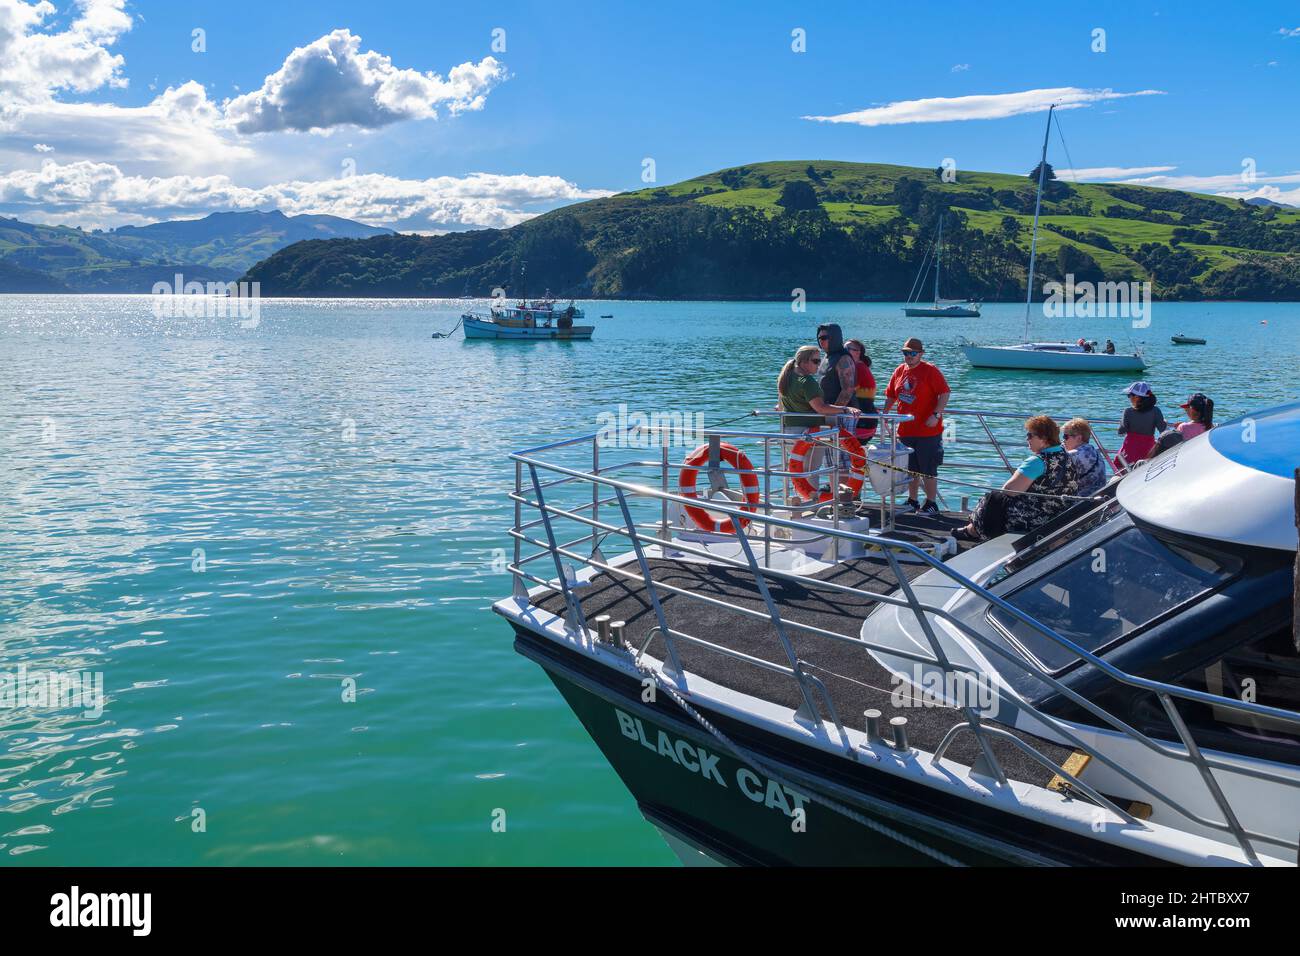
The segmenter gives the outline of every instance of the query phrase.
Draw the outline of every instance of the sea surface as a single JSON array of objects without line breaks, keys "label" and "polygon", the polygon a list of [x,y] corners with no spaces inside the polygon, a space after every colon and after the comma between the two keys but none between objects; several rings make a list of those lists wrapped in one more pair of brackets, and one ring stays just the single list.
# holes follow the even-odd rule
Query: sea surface
[{"label": "sea surface", "polygon": [[[511,450],[597,430],[602,411],[699,412],[711,424],[771,406],[780,365],[827,320],[865,341],[883,380],[907,335],[918,334],[954,388],[953,406],[1118,418],[1125,377],[971,370],[957,349],[958,335],[993,343],[1019,340],[1024,306],[988,305],[981,320],[905,319],[896,303],[810,303],[802,314],[783,303],[586,303],[599,329],[592,343],[503,343],[430,338],[455,325],[464,303],[444,301],[279,300],[264,302],[256,326],[235,318],[157,318],[150,296],[0,296],[0,675],[88,672],[103,679],[103,712],[0,704],[0,860],[9,865],[672,864],[676,862],[539,669],[513,652],[511,630],[488,606],[509,593]],[[1036,320],[1033,336],[1143,342],[1151,381],[1171,422],[1191,390],[1214,397],[1219,420],[1298,397],[1300,304],[1155,304],[1150,327],[1134,330],[1126,319]],[[1170,334],[1204,335],[1206,347],[1171,346]]]}]

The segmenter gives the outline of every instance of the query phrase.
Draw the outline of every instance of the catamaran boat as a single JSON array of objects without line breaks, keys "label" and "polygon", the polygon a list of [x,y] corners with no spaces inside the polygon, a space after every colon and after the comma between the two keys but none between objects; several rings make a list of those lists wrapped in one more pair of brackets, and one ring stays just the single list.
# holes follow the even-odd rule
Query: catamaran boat
[{"label": "catamaran boat", "polygon": [[[639,810],[686,862],[738,864],[979,864],[1295,866],[1300,815],[1300,657],[1293,609],[1297,544],[1294,471],[1300,447],[1300,402],[1223,423],[1118,477],[1032,533],[970,544],[950,538],[968,503],[935,516],[895,513],[896,445],[854,449],[831,428],[812,436],[849,455],[827,455],[840,496],[817,506],[783,494],[787,482],[810,479],[778,430],[706,430],[683,460],[661,431],[617,454],[591,434],[515,453],[514,593],[492,608],[513,626],[516,650],[541,666],[636,800]],[[982,436],[968,459],[945,463],[945,476],[1013,468],[1006,451],[1024,416],[949,409],[972,418],[963,433]],[[863,503],[844,499],[856,481]]]},{"label": "catamaran boat", "polygon": [[940,278],[942,258],[942,248],[943,218],[941,214],[933,252],[933,268],[934,272],[933,289],[933,304],[929,306],[922,306],[919,301],[912,305],[929,267],[929,255],[924,256],[907,305],[904,309],[905,317],[980,317],[980,303],[967,299],[944,299],[940,297]]},{"label": "catamaran boat", "polygon": [[591,340],[595,326],[575,324],[586,317],[584,311],[571,300],[566,307],[557,307],[557,302],[548,296],[538,300],[521,299],[514,306],[492,305],[486,310],[469,310],[462,315],[465,338],[477,338],[528,340]]},{"label": "catamaran boat", "polygon": [[1032,307],[1040,213],[1045,179],[1048,141],[1055,105],[1049,108],[1047,126],[1043,143],[1034,213],[1030,258],[1028,270],[1023,342],[1009,345],[982,345],[962,340],[961,349],[972,366],[980,368],[1097,372],[1131,372],[1144,370],[1147,366],[1139,349],[1127,354],[1088,351],[1076,343],[1060,342],[1029,342],[1030,314]]}]

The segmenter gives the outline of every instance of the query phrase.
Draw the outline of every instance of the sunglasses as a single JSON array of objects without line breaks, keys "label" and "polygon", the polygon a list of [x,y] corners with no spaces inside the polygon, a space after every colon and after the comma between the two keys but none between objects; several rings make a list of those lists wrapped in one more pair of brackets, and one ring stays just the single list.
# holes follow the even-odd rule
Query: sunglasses
[{"label": "sunglasses", "polygon": [[917,352],[919,351],[913,350],[903,349],[902,354],[906,357],[914,357],[921,353]]},{"label": "sunglasses", "polygon": [[1026,440],[1037,439],[1041,437],[1032,432],[1026,432]]}]

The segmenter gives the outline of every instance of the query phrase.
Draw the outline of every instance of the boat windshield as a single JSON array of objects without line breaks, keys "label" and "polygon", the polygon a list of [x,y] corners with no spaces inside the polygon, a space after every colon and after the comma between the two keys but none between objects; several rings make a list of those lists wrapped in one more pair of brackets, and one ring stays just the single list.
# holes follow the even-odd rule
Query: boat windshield
[{"label": "boat windshield", "polygon": [[[1162,538],[1141,527],[1131,526],[1005,596],[1006,602],[1089,652],[1097,653],[1225,582],[1241,568],[1234,557]],[[998,607],[989,609],[989,618],[1025,656],[1041,668],[1056,674],[1079,659],[1068,650]]]}]

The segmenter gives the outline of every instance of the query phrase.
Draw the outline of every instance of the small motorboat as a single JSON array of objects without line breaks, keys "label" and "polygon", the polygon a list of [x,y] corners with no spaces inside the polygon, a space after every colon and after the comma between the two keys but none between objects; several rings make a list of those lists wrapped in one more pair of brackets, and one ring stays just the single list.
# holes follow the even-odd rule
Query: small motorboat
[{"label": "small motorboat", "polygon": [[1207,339],[1189,336],[1180,333],[1170,337],[1173,344],[1190,345],[1203,345],[1207,344]]}]

